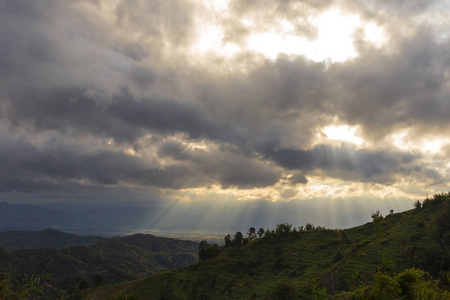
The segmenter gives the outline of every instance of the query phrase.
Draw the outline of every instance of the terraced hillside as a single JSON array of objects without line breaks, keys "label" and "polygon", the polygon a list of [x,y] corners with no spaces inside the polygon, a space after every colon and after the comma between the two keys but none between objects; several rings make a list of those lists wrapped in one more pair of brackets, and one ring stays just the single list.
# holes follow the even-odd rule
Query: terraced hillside
[{"label": "terraced hillside", "polygon": [[228,243],[226,248],[203,244],[201,261],[197,264],[176,270],[157,274],[140,280],[88,290],[69,299],[318,299],[342,296],[343,292],[354,291],[364,285],[369,285],[377,271],[387,275],[401,272],[407,268],[416,267],[428,272],[439,281],[440,289],[447,289],[450,266],[450,253],[447,247],[450,243],[450,196],[446,194],[425,200],[412,210],[383,217],[377,213],[372,216],[374,221],[355,228],[343,230],[330,230],[308,226],[309,230],[294,228],[289,224],[281,224],[274,230],[265,232],[264,237],[240,240],[238,235]]}]

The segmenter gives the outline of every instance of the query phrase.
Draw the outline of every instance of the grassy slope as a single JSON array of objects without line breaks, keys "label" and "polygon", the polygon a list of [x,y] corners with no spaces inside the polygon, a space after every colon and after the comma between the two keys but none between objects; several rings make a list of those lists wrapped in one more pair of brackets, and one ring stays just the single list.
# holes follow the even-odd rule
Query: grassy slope
[{"label": "grassy slope", "polygon": [[208,261],[173,271],[157,274],[140,280],[86,291],[69,299],[202,299],[239,299],[266,298],[279,284],[289,282],[294,286],[301,298],[308,299],[313,298],[313,283],[327,290],[328,294],[347,290],[361,282],[355,278],[356,271],[369,281],[381,260],[394,272],[399,272],[408,267],[414,266],[414,254],[436,245],[437,220],[440,209],[416,209],[386,217],[383,221],[384,232],[381,238],[372,223],[345,230],[329,230],[292,233],[272,238],[264,238],[253,240],[247,245],[240,248],[227,248],[216,257]]}]

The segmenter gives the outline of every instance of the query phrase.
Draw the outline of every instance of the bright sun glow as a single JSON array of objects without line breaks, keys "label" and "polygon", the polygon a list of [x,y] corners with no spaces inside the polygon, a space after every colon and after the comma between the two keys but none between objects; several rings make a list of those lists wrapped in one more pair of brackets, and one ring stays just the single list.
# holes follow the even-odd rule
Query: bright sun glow
[{"label": "bright sun glow", "polygon": [[433,138],[423,139],[420,141],[413,139],[409,140],[408,137],[408,130],[392,135],[392,140],[394,145],[399,148],[403,150],[410,150],[419,151],[423,153],[427,153],[434,154],[440,152],[442,147],[447,144],[450,143],[450,139],[437,138]]},{"label": "bright sun glow", "polygon": [[307,55],[307,56],[316,61],[321,61],[328,58],[332,61],[337,62],[345,61],[358,55],[357,54],[354,48],[352,34],[360,23],[359,17],[353,15],[349,16],[343,15],[338,11],[332,10],[324,13],[312,22],[318,27],[318,38],[313,42],[315,50],[313,56]]},{"label": "bright sun glow", "polygon": [[292,56],[303,55],[314,61],[342,62],[353,58],[358,55],[354,47],[354,40],[353,35],[357,29],[362,29],[364,36],[364,40],[380,48],[386,41],[384,31],[374,23],[363,23],[359,16],[345,14],[338,10],[329,10],[317,16],[303,21],[312,27],[317,29],[317,37],[313,40],[301,35],[296,31],[294,24],[284,18],[275,22],[269,31],[261,31],[250,16],[239,20],[249,33],[247,38],[240,42],[226,41],[226,31],[223,24],[223,16],[232,17],[226,0],[216,2],[206,2],[205,7],[208,14],[204,16],[199,16],[197,20],[198,36],[197,41],[192,45],[191,50],[193,54],[214,54],[222,57],[229,58],[243,51],[252,51],[260,53],[270,59],[275,59],[281,54]]},{"label": "bright sun glow", "polygon": [[363,143],[364,141],[360,138],[355,135],[355,133],[357,129],[357,127],[352,127],[345,125],[340,126],[330,125],[332,126],[325,127],[323,130],[328,139],[343,141],[350,142],[359,145]]},{"label": "bright sun glow", "polygon": [[[199,38],[196,43],[192,46],[191,50],[195,53],[205,54],[212,52],[218,52],[216,48],[219,45],[221,45],[220,52],[221,56],[230,57],[234,55],[241,50],[240,46],[236,44],[232,43],[223,43],[224,34],[223,29],[219,26],[212,24],[211,25],[203,26],[200,31]],[[201,20],[198,20],[198,23],[201,23]]]},{"label": "bright sun glow", "polygon": [[431,152],[433,154],[438,153],[441,149],[441,148],[445,143],[445,141],[440,139],[436,139],[434,140],[429,140],[424,142],[424,147],[425,151]]},{"label": "bright sun glow", "polygon": [[364,27],[365,39],[373,44],[377,47],[379,47],[383,46],[386,42],[386,37],[382,29],[373,23],[369,23]]},{"label": "bright sun glow", "polygon": [[301,38],[291,35],[282,36],[275,32],[265,33],[257,34],[250,36],[247,42],[247,47],[250,49],[263,54],[267,57],[271,59],[275,59],[280,53],[291,55],[297,55],[302,54],[308,56],[314,54],[314,49],[312,45],[305,39]]},{"label": "bright sun glow", "polygon": [[294,26],[286,20],[281,20],[275,30],[263,33],[255,33],[250,36],[247,42],[247,47],[252,50],[262,53],[269,58],[274,59],[281,53],[289,55],[303,55],[315,61],[331,60],[333,62],[345,61],[358,55],[353,46],[353,40],[352,35],[354,31],[360,23],[358,16],[346,16],[337,11],[332,10],[324,13],[318,17],[312,20],[312,25],[318,29],[318,34],[317,39],[311,41],[303,37],[297,36],[294,30]]}]

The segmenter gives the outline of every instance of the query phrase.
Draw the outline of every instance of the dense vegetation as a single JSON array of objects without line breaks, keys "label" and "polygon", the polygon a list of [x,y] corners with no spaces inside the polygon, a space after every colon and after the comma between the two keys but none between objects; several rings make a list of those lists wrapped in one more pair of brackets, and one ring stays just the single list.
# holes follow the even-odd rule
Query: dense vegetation
[{"label": "dense vegetation", "polygon": [[137,281],[88,290],[70,299],[332,299],[449,299],[448,289],[450,285],[450,253],[448,249],[450,242],[450,194],[442,194],[415,204],[415,209],[406,212],[384,216],[377,212],[372,215],[373,221],[358,227],[342,230],[331,230],[308,224],[304,227],[296,228],[289,224],[279,224],[275,230],[261,230],[249,229],[246,237],[240,232],[224,238],[224,246],[211,245],[203,241],[199,247],[200,263],[169,272],[160,273]]},{"label": "dense vegetation", "polygon": [[[137,234],[130,236],[105,239],[95,244],[87,246],[78,246],[61,249],[48,248],[11,250],[0,249],[0,299],[5,299],[5,294],[36,293],[42,296],[46,295],[51,299],[59,298],[89,287],[99,286],[132,280],[167,270],[183,267],[197,262],[197,253],[198,243],[157,237],[151,235]],[[17,299],[27,299],[25,296]]]}]

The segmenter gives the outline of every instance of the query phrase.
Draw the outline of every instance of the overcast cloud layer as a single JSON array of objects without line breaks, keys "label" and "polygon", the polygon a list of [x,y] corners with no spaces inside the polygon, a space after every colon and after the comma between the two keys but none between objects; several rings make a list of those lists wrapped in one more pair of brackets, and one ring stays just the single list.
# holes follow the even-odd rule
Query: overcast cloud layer
[{"label": "overcast cloud layer", "polygon": [[[0,200],[34,203],[63,201],[78,203],[128,203],[218,201],[230,203],[240,200],[295,201],[306,199],[367,198],[412,200],[447,190],[450,164],[450,80],[449,5],[447,1],[210,1],[177,0],[125,1],[90,0],[64,1],[0,0]],[[320,17],[330,11],[359,19],[349,35],[351,55],[346,59],[326,58],[314,57],[299,48],[274,49],[275,53],[267,54],[274,45],[268,34],[276,35],[285,40],[298,38],[311,42],[321,37]],[[359,141],[333,138],[326,128],[348,128]],[[381,41],[373,43],[365,30],[368,24],[381,32]],[[332,48],[349,42],[342,39],[324,47]],[[249,42],[259,37],[264,42],[254,45]]]}]

